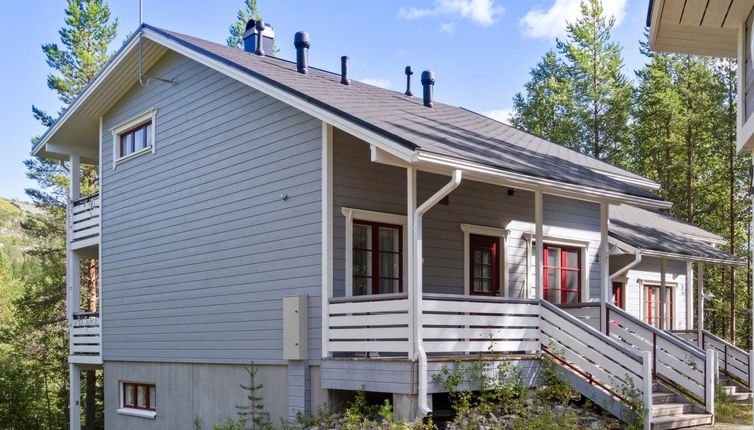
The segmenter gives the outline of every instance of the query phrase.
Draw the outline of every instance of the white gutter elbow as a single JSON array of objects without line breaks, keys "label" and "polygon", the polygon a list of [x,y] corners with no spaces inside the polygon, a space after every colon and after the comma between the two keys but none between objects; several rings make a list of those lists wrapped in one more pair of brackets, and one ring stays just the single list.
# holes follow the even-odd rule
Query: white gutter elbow
[{"label": "white gutter elbow", "polygon": [[422,217],[426,212],[460,185],[462,178],[462,171],[457,169],[453,173],[451,181],[429,198],[414,211],[414,232],[415,248],[413,266],[415,294],[415,302],[413,322],[414,334],[414,348],[417,356],[418,366],[418,410],[421,416],[425,416],[432,412],[427,401],[427,356],[423,346],[422,327],[422,309],[423,283],[422,265],[423,261],[422,248]]},{"label": "white gutter elbow", "polygon": [[642,260],[642,254],[640,250],[636,249],[634,254],[635,254],[634,260],[614,273],[607,278],[610,285],[613,281],[618,276],[622,275],[635,266],[639,264]]}]

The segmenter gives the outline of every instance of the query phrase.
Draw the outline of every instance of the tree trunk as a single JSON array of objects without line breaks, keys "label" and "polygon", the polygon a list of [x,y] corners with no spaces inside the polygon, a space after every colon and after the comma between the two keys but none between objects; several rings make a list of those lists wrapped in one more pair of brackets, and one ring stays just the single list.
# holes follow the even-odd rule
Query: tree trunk
[{"label": "tree trunk", "polygon": [[[728,144],[729,194],[729,229],[730,253],[736,255],[735,241],[736,225],[735,200],[735,181],[736,177],[735,166],[735,157],[736,145],[735,136],[732,136],[733,133],[729,133]],[[731,322],[730,331],[730,336],[731,342],[735,344],[736,340],[736,299],[735,266],[730,266],[730,293],[731,301],[730,318]],[[727,93],[728,97],[728,121],[735,120],[733,110],[733,94],[729,84]]]},{"label": "tree trunk", "polygon": [[96,370],[85,370],[86,378],[86,385],[85,408],[85,430],[95,430],[96,426],[95,424],[96,420],[96,390],[97,392],[96,374]]}]

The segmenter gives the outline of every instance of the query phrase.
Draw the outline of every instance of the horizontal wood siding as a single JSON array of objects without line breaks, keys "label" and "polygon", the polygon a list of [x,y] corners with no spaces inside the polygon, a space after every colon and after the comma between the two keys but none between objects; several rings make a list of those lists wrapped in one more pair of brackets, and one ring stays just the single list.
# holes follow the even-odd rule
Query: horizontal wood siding
[{"label": "horizontal wood siding", "polygon": [[[309,333],[310,357],[320,356],[321,176],[321,122],[289,106],[177,54],[169,52],[148,73],[178,81],[175,87],[152,79],[147,86],[135,85],[103,118],[102,260],[104,360],[240,363],[282,363],[282,297],[309,294]],[[156,151],[125,161],[113,169],[111,128],[154,107],[158,110],[155,123]]]}]

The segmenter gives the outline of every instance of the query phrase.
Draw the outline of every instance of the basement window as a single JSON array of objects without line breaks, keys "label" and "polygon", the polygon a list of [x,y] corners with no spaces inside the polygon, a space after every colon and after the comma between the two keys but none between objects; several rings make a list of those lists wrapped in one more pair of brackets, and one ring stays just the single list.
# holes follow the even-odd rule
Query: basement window
[{"label": "basement window", "polygon": [[115,127],[111,130],[113,138],[113,168],[119,164],[127,160],[146,153],[155,153],[155,123],[156,109],[152,109],[137,116]]},{"label": "basement window", "polygon": [[122,415],[128,415],[146,418],[155,418],[156,414],[156,405],[157,397],[155,384],[135,382],[121,382],[121,398],[120,407],[117,412]]}]

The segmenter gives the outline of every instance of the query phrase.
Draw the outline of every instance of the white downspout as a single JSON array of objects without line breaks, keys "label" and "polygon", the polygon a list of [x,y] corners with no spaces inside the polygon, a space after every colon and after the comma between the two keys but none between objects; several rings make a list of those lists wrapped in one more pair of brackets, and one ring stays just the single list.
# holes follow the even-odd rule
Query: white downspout
[{"label": "white downspout", "polygon": [[415,294],[413,322],[413,339],[418,362],[418,407],[420,416],[425,416],[432,412],[427,401],[427,356],[423,347],[422,328],[422,312],[423,278],[422,268],[423,262],[422,229],[422,217],[426,212],[461,184],[462,176],[462,170],[454,170],[451,181],[429,198],[414,211],[414,258],[413,267]]},{"label": "white downspout", "polygon": [[635,256],[634,260],[623,267],[608,277],[608,284],[612,285],[613,280],[617,277],[622,275],[635,266],[639,264],[642,260],[642,254],[637,248],[634,253]]}]

